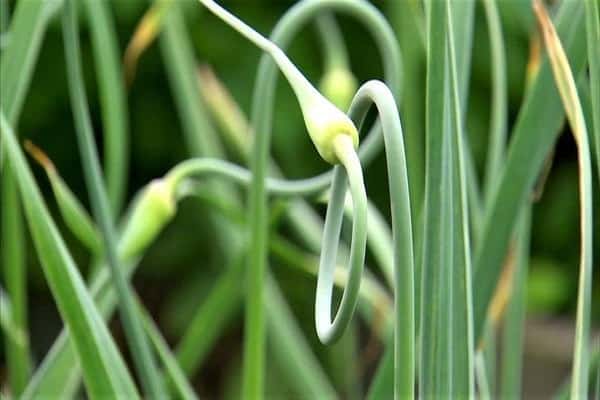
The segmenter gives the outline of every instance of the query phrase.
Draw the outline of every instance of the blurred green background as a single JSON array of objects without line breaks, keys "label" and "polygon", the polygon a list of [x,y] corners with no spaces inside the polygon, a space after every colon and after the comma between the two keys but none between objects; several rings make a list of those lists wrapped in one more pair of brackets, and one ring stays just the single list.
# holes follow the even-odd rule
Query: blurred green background
[{"label": "blurred green background", "polygon": [[[544,336],[545,327],[560,327],[564,333],[555,347],[568,346],[553,356],[558,378],[568,370],[579,264],[578,191],[576,147],[567,130],[559,140],[542,198],[534,207],[530,272],[528,284],[528,316],[532,332]],[[175,220],[163,233],[148,252],[135,276],[135,286],[167,338],[176,342],[197,306],[223,268],[222,255],[213,242],[213,234],[204,222],[208,211],[192,200],[182,204]],[[136,78],[128,90],[130,148],[129,199],[146,183],[187,157],[181,127],[159,47],[155,42],[139,59]],[[86,205],[88,200],[81,171],[68,95],[60,21],[56,18],[47,33],[18,129],[22,137],[31,140],[47,152],[68,184]],[[187,29],[192,37],[198,63],[211,65],[246,113],[250,112],[253,86],[260,52],[220,21],[204,12],[195,0],[177,0],[185,10]],[[307,177],[328,168],[318,157],[305,132],[299,108],[287,84],[280,79],[276,105],[272,154],[289,177]],[[482,7],[477,3],[476,12],[467,124],[472,148],[479,172],[483,171],[487,146],[491,82],[489,46],[486,23]],[[505,38],[508,67],[510,127],[517,116],[524,90],[529,48],[535,25],[528,1],[509,0],[499,2]],[[41,359],[62,326],[33,249],[29,242],[29,317],[35,356]],[[239,360],[241,349],[242,318],[238,318],[213,349],[206,365],[197,376],[195,383],[201,394],[216,395]],[[325,358],[323,347],[317,341],[313,326],[314,280],[303,273],[284,268],[273,262],[272,268],[280,280],[295,313],[313,346]],[[375,46],[363,28],[348,18],[339,17],[349,52],[353,72],[360,82],[381,77],[381,66]],[[267,34],[293,1],[255,0],[223,1],[222,4],[262,33]],[[322,74],[323,58],[314,26],[308,26],[294,42],[288,54],[312,82],[318,82]],[[118,31],[120,48],[123,52],[148,4],[146,0],[112,0],[111,6]],[[82,17],[81,41],[89,100],[98,141],[102,141],[100,112],[93,58],[86,23]],[[379,157],[366,172],[368,194],[384,214],[389,214],[384,157]],[[543,366],[550,351],[539,353],[534,340],[526,340],[529,355],[526,359],[525,386],[535,394],[545,382],[536,382],[536,362]],[[82,270],[89,264],[88,255],[56,217],[65,237]],[[404,98],[402,104],[413,102],[413,109],[421,112],[411,117],[413,129],[424,130],[424,98]],[[600,256],[599,190],[594,186],[595,221],[595,254]],[[56,206],[41,168],[33,167],[55,216]],[[600,279],[594,279],[594,320],[597,328],[600,319]],[[424,68],[403,79],[425,88]],[[388,15],[392,0],[372,2]],[[390,14],[390,21],[397,33],[402,29],[397,17]],[[123,341],[118,321],[113,318],[113,331]],[[402,41],[420,47],[419,38]],[[362,326],[361,335],[368,339],[368,327]],[[600,274],[597,261],[594,275]],[[6,376],[1,363],[0,376]],[[365,369],[375,365],[371,359]],[[12,11],[15,1],[9,1]]]}]

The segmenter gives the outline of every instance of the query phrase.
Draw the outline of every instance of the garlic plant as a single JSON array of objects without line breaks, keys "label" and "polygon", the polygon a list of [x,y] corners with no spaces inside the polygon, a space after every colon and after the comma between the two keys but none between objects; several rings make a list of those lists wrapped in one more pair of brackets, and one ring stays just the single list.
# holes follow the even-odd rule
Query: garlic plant
[{"label": "garlic plant", "polygon": [[[479,173],[467,131],[469,80],[475,13],[475,0],[385,3],[399,36],[411,31],[415,44],[400,57],[399,40],[381,12],[366,0],[300,0],[279,19],[268,39],[213,0],[194,1],[190,6],[205,8],[263,52],[257,72],[250,121],[213,72],[196,65],[180,1],[155,0],[122,58],[107,2],[91,0],[18,1],[12,16],[6,0],[0,0],[0,171],[2,175],[2,260],[4,279],[0,288],[0,327],[6,338],[8,375],[2,398],[79,398],[81,381],[89,398],[198,398],[191,380],[240,308],[244,308],[241,386],[227,370],[232,396],[253,399],[276,397],[280,379],[300,398],[489,398],[521,398],[525,297],[532,219],[532,194],[566,116],[577,144],[580,203],[580,264],[571,380],[557,395],[586,399],[594,380],[598,394],[599,348],[592,337],[593,189],[591,149],[600,161],[599,94],[600,21],[597,0],[558,2],[553,22],[540,0],[533,3],[547,57],[533,56],[524,100],[510,137],[508,131],[507,55],[503,32],[502,3],[482,0],[491,48],[492,99],[490,131],[485,173]],[[78,147],[92,216],[46,153],[27,140],[23,146],[45,170],[63,223],[91,259],[91,274],[86,282],[71,252],[71,241],[64,239],[24,157],[16,130],[47,27],[55,14],[61,14],[68,84]],[[206,208],[222,270],[209,286],[201,269],[203,295],[189,315],[176,347],[172,350],[153,314],[136,294],[131,277],[150,260],[167,230],[185,211],[189,200]],[[141,187],[123,212],[128,160],[126,87],[132,88],[141,53],[158,39],[190,155]],[[280,72],[291,89],[312,145],[328,169],[318,175],[288,180],[270,153],[273,116],[281,111],[275,100],[276,79]],[[65,327],[38,366],[32,355],[27,318],[25,253],[21,206],[38,258]],[[382,61],[383,77],[359,84],[337,18],[340,13],[357,21],[371,36]],[[104,148],[102,171],[86,92],[79,41],[78,7],[86,11],[98,77]],[[314,21],[322,49],[323,69],[317,90],[287,56],[288,45],[307,23]],[[300,326],[279,279],[281,265],[311,278],[314,325]],[[366,391],[358,383],[368,383],[355,369],[370,356],[356,357],[358,320],[372,330],[370,343],[384,343],[384,352]],[[390,218],[368,198],[369,166],[384,151]],[[114,310],[119,309],[126,340],[116,341],[107,326]],[[424,169],[409,152],[420,134],[425,144]],[[353,223],[349,241],[341,234],[344,217]],[[343,385],[336,373],[347,368],[355,373]],[[425,104],[423,129],[415,105],[419,98]],[[316,201],[327,203],[324,221],[313,206]],[[231,183],[247,191],[245,205]],[[500,374],[494,372],[496,352],[502,356]],[[502,352],[494,345],[503,323]],[[424,88],[416,84],[420,67],[424,67]],[[338,307],[334,309],[334,287],[342,293]],[[330,367],[316,353],[330,352]],[[119,347],[128,346],[131,366]],[[213,129],[211,116],[223,132]],[[307,334],[321,342],[316,348]],[[226,159],[231,151],[238,163]],[[287,230],[276,229],[282,220]]]}]

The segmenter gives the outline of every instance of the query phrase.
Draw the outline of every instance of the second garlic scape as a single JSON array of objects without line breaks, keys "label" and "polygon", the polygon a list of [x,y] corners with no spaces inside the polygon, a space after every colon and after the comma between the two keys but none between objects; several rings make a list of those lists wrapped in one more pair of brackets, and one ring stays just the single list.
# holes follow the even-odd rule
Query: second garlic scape
[{"label": "second garlic scape", "polygon": [[326,161],[332,164],[338,164],[339,160],[334,149],[334,140],[337,135],[346,135],[351,138],[355,151],[359,144],[358,130],[352,121],[339,109],[313,86],[290,60],[280,48],[213,1],[214,0],[198,0],[209,10],[237,31],[272,57],[292,88],[297,98],[301,108],[306,128],[312,141],[321,157]]}]

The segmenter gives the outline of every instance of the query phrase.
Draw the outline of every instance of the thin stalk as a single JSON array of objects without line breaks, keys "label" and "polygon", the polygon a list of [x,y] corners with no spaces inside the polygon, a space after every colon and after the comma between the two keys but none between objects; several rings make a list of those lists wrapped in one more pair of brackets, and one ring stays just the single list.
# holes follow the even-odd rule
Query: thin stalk
[{"label": "thin stalk", "polygon": [[453,359],[453,392],[455,396],[471,398],[474,396],[474,354],[472,280],[470,233],[466,155],[463,141],[465,137],[462,120],[462,112],[459,93],[457,64],[454,34],[453,7],[451,2],[447,2],[448,34],[448,48],[451,95],[452,115],[451,119],[454,126],[453,155],[457,159],[455,163],[455,174],[456,202],[455,211],[456,219],[454,223],[456,247],[455,269],[452,275],[457,278],[453,283],[452,291],[456,292],[454,308],[455,312],[453,338],[454,350]]},{"label": "thin stalk", "polygon": [[544,7],[539,0],[535,0],[533,6],[542,33],[558,91],[577,146],[579,177],[580,229],[580,261],[573,364],[571,395],[572,399],[584,399],[588,393],[588,382],[591,310],[593,259],[593,221],[592,170],[587,128],[574,77],[559,37]]},{"label": "thin stalk", "polygon": [[[338,339],[349,324],[357,302],[365,255],[367,234],[367,198],[361,166],[350,138],[345,135],[339,135],[334,141],[335,152],[343,167],[337,165],[334,169],[334,176],[331,188],[331,193],[326,216],[323,238],[323,245],[320,259],[315,306],[315,318],[317,334],[323,343],[328,344]],[[349,263],[349,279],[338,310],[331,323],[331,306],[333,290],[333,280],[344,209],[345,197],[348,183],[351,191],[353,210],[353,219],[352,240]]]},{"label": "thin stalk", "polygon": [[69,86],[80,152],[82,159],[85,178],[89,193],[93,211],[103,237],[106,255],[115,287],[118,293],[122,320],[135,364],[147,395],[154,398],[161,398],[164,394],[164,390],[161,386],[147,339],[144,333],[141,321],[136,309],[131,287],[124,276],[122,266],[117,253],[117,241],[108,200],[100,169],[97,151],[94,142],[93,135],[82,75],[78,33],[76,4],[73,0],[65,0],[65,6],[63,12],[63,30],[68,73],[70,77]]},{"label": "thin stalk", "polygon": [[[530,201],[531,191],[557,136],[562,129],[564,118],[564,112],[552,78],[552,74],[548,62],[544,61],[529,87],[511,136],[511,141],[503,167],[497,189],[493,191],[493,197],[486,208],[480,237],[475,252],[473,273],[474,309],[474,327],[476,340],[480,339],[486,320],[487,311],[501,271],[502,264],[520,212],[525,204]],[[560,4],[556,17],[556,24],[573,70],[577,76],[585,67],[585,36],[584,27],[580,22],[583,18],[583,3],[567,1]]]},{"label": "thin stalk", "polygon": [[491,197],[491,192],[499,178],[503,160],[505,156],[507,128],[507,108],[508,104],[507,97],[506,64],[505,49],[501,23],[497,5],[495,1],[491,0],[483,0],[483,4],[485,12],[491,49],[492,95],[492,99],[490,129],[487,159],[485,174],[485,202],[487,203]]},{"label": "thin stalk", "polygon": [[[159,43],[172,93],[182,126],[183,136],[187,151],[193,157],[203,156],[207,157],[224,158],[224,152],[217,134],[206,111],[196,84],[195,61],[192,43],[186,29],[186,23],[183,13],[181,1],[170,1],[164,15]],[[207,222],[214,230],[221,252],[226,258],[225,263],[230,264],[228,256],[234,254],[231,250],[242,244],[242,234],[217,216],[210,215]],[[236,194],[230,187],[218,182],[206,182],[206,189],[216,193],[224,199],[233,199],[241,204]]]},{"label": "thin stalk", "polygon": [[[598,375],[600,372],[600,343],[597,342],[597,344],[592,350],[590,355],[589,364],[590,368],[589,372],[589,376],[590,380],[596,379],[596,392],[598,389]],[[561,385],[554,396],[553,395],[553,400],[567,400],[571,399],[570,394],[571,389],[572,385],[572,378],[570,375]],[[595,400],[600,397],[597,396],[593,399]],[[596,378],[593,376],[596,375]]]},{"label": "thin stalk", "polygon": [[[422,214],[424,187],[425,131],[424,127],[425,115],[425,96],[423,92],[425,81],[425,63],[424,16],[416,2],[406,1],[389,1],[385,3],[388,17],[395,30],[399,45],[403,53],[402,71],[397,71],[412,78],[403,80],[402,91],[402,98],[412,100],[403,102],[401,108],[409,176],[412,214],[412,220],[417,222]],[[421,264],[418,260],[416,264],[415,309],[420,310],[420,271]],[[423,226],[419,223],[414,223],[415,248],[420,248]],[[417,327],[419,326],[420,313],[416,313]]]},{"label": "thin stalk", "polygon": [[10,15],[10,10],[8,2],[8,0],[0,0],[0,34],[4,34],[8,29],[9,24],[10,20],[9,13]]},{"label": "thin stalk", "polygon": [[488,374],[486,370],[486,365],[483,353],[478,351],[475,357],[475,370],[477,378],[477,381],[479,396],[478,398],[482,400],[489,400],[492,398],[491,395],[489,383],[487,378]]},{"label": "thin stalk", "polygon": [[336,399],[336,393],[329,380],[309,346],[285,299],[277,282],[269,274],[266,286],[266,302],[265,307],[268,312],[267,322],[271,338],[270,343],[274,350],[274,356],[278,358],[278,363],[284,367],[282,373],[286,376],[296,392],[310,399]]},{"label": "thin stalk", "polygon": [[594,139],[596,156],[596,165],[600,180],[600,3],[596,0],[585,0],[587,43],[588,52],[589,74],[591,98],[592,122],[590,130]]},{"label": "thin stalk", "polygon": [[[244,393],[250,397],[260,397],[263,391],[264,347],[264,312],[262,308],[262,288],[266,266],[266,232],[267,200],[265,182],[271,134],[271,113],[269,109],[272,105],[276,69],[271,59],[263,57],[259,69],[254,95],[253,126],[256,132],[262,132],[256,138],[251,166],[254,182],[249,195],[249,221],[251,236],[249,264],[248,297],[246,319],[251,336],[247,335],[245,341]],[[384,41],[379,38],[394,35],[375,22],[380,15],[371,7],[359,2],[349,2],[337,0],[319,2],[305,1],[292,8],[280,22],[271,37],[272,42],[265,39],[257,33],[245,28],[236,27],[242,34],[269,52],[278,55],[283,54],[273,43],[283,49],[295,31],[309,18],[318,12],[333,8],[352,13],[364,22],[378,40],[378,44]],[[235,25],[240,25],[233,16],[226,15],[224,19]],[[288,79],[297,78],[301,83],[304,79],[289,71]],[[373,141],[370,149],[375,150],[379,147],[377,141]],[[216,10],[217,15],[223,14],[224,10]],[[211,9],[218,7],[212,2]]]},{"label": "thin stalk", "polygon": [[501,398],[511,398],[518,399],[522,397],[523,340],[526,311],[526,282],[527,284],[531,215],[531,207],[527,205],[521,213],[516,231],[516,259],[515,270],[512,275],[511,293],[502,334],[502,354],[500,378],[500,389],[499,394]]},{"label": "thin stalk", "polygon": [[128,136],[127,107],[123,77],[119,60],[119,49],[115,26],[110,13],[108,1],[84,0],[84,4],[91,33],[91,39],[99,86],[104,137],[104,162],[106,189],[110,203],[113,217],[118,216],[124,200],[127,185],[129,140]]},{"label": "thin stalk", "polygon": [[351,71],[349,59],[346,46],[343,39],[341,30],[335,18],[330,11],[316,18],[316,26],[321,45],[324,62],[324,66],[322,76],[319,84],[319,88],[325,96],[337,106],[340,110],[347,110],[351,100],[358,87],[357,81]]},{"label": "thin stalk", "polygon": [[443,164],[446,158],[444,154],[444,119],[445,103],[444,99],[446,72],[445,62],[446,46],[446,9],[443,2],[431,1],[426,3],[428,15],[427,22],[427,38],[426,117],[426,147],[425,180],[424,228],[421,246],[421,266],[420,341],[420,364],[419,383],[420,397],[441,396],[437,391],[437,367],[441,367],[437,353],[439,349],[437,337],[443,335],[448,331],[440,331],[437,326],[441,311],[439,307],[442,295],[441,283],[444,261],[442,250],[450,246],[444,238],[442,222],[446,219],[442,210],[444,202],[442,198],[445,178]]},{"label": "thin stalk", "polygon": [[358,91],[348,113],[360,126],[372,102],[376,105],[383,128],[389,184],[394,257],[394,313],[395,317],[394,336],[394,398],[414,398],[415,368],[415,322],[414,299],[414,250],[408,177],[401,123],[391,91],[382,82],[370,81],[363,85]]},{"label": "thin stalk", "polygon": [[333,70],[337,68],[341,68],[348,69],[349,64],[349,60],[347,51],[339,25],[337,24],[334,16],[329,12],[316,18],[316,25],[323,50],[323,54],[325,62],[325,70]]},{"label": "thin stalk", "polygon": [[[16,127],[26,93],[30,83],[33,71],[49,19],[48,14],[48,5],[43,2],[20,1],[13,13],[10,23],[11,40],[3,51],[0,61],[0,103],[6,114],[9,123]],[[3,167],[4,154],[3,137],[0,137],[0,196],[3,204],[0,223],[0,231],[3,250],[0,259],[3,265],[8,266],[4,272],[7,292],[12,301],[13,319],[27,338],[27,299],[24,231],[21,206],[18,201],[17,184],[12,167],[8,165]],[[24,388],[31,371],[31,358],[29,348],[29,341],[25,340],[22,346],[13,346],[7,342],[6,354],[12,391],[18,396]],[[8,4],[3,1],[2,18],[8,22]]]},{"label": "thin stalk", "polygon": [[[1,234],[3,239],[1,262],[5,266],[3,274],[7,292],[11,300],[12,318],[13,322],[27,339],[16,345],[7,336],[5,343],[7,367],[8,367],[11,390],[16,396],[20,395],[26,386],[31,370],[31,363],[29,347],[27,324],[27,273],[25,261],[24,227],[22,221],[21,207],[19,202],[16,179],[11,176],[6,175],[3,183],[1,200],[2,208]],[[12,167],[7,163],[4,174],[12,173]]]},{"label": "thin stalk", "polygon": [[138,302],[139,313],[144,317],[144,328],[154,347],[163,365],[164,370],[163,374],[173,386],[173,390],[178,399],[187,400],[199,400],[190,384],[177,360],[171,351],[166,341],[162,335],[159,328],[154,321],[149,313],[144,309],[142,304]]},{"label": "thin stalk", "polygon": [[19,186],[30,231],[47,280],[66,328],[71,332],[74,345],[70,347],[76,354],[81,365],[88,394],[92,399],[120,394],[132,399],[138,398],[137,391],[120,355],[85,286],[77,268],[62,239],[37,186],[13,131],[0,109],[0,133],[4,139],[8,149],[7,153],[18,177]]}]

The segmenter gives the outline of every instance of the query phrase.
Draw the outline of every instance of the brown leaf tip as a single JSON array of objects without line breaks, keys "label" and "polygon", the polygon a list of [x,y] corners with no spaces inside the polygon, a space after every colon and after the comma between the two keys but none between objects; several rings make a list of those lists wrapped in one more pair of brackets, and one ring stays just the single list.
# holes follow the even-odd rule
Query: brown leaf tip
[{"label": "brown leaf tip", "polygon": [[56,171],[55,167],[53,163],[43,150],[42,150],[37,146],[30,141],[25,139],[24,144],[25,150],[29,153],[32,158],[44,168],[47,173],[53,173]]}]

